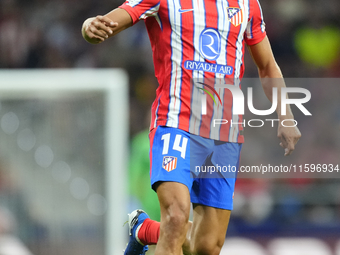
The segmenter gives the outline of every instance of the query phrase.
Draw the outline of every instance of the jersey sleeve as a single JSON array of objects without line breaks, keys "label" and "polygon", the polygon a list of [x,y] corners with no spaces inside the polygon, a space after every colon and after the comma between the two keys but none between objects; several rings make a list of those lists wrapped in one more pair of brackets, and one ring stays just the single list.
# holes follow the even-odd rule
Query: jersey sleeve
[{"label": "jersey sleeve", "polygon": [[160,5],[160,0],[128,0],[120,6],[118,7],[127,11],[131,17],[133,21],[133,25],[134,24],[140,20],[145,19],[149,17],[156,16],[158,12]]},{"label": "jersey sleeve", "polygon": [[265,23],[263,19],[262,9],[258,0],[249,0],[250,4],[250,10],[248,23],[245,35],[245,42],[249,45],[254,45],[260,42],[265,38],[266,34],[265,27]]}]

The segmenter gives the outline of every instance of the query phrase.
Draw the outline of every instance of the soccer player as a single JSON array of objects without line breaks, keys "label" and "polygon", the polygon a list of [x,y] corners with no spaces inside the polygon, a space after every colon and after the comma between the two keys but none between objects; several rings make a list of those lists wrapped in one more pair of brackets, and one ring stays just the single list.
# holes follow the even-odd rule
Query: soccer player
[{"label": "soccer player", "polygon": [[[125,251],[126,255],[145,254],[150,244],[157,244],[155,255],[206,254],[212,255],[219,254],[225,238],[232,207],[235,179],[219,173],[213,179],[192,170],[192,166],[229,166],[238,167],[240,152],[243,141],[243,126],[242,115],[233,115],[233,100],[231,90],[238,88],[244,72],[243,55],[247,45],[257,67],[265,94],[272,101],[272,88],[278,88],[279,94],[277,112],[279,120],[295,119],[288,104],[286,116],[281,113],[280,88],[285,87],[280,70],[273,56],[269,41],[267,37],[260,4],[257,0],[197,0],[193,1],[179,0],[128,0],[118,8],[103,16],[98,16],[87,19],[82,26],[83,37],[90,43],[96,44],[104,41],[141,20],[145,21],[152,47],[155,72],[159,85],[151,112],[152,116],[150,130],[150,172],[152,188],[157,192],[161,211],[161,223],[151,220],[143,210],[137,210],[129,214],[130,240]],[[278,124],[278,136],[285,151],[285,155],[291,154],[301,135],[297,127],[288,127],[289,120],[286,125]],[[216,118],[229,120],[218,127],[214,126]],[[188,222],[191,203],[193,204],[193,222]],[[233,88],[225,89],[217,84],[233,84]],[[197,103],[202,101],[202,108],[197,108]]]}]

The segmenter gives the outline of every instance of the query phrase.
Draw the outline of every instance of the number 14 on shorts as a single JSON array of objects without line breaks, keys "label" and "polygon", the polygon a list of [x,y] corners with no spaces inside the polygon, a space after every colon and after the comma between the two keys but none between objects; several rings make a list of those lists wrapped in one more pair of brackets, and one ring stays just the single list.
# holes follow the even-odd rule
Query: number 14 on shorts
[{"label": "number 14 on shorts", "polygon": [[[188,138],[184,137],[182,139],[182,135],[178,134],[176,134],[172,149],[181,153],[181,156],[184,160],[186,155],[186,151],[188,140]],[[162,155],[165,155],[169,153],[170,142],[171,134],[169,133],[165,134],[161,137],[161,140],[163,140],[163,146]]]}]

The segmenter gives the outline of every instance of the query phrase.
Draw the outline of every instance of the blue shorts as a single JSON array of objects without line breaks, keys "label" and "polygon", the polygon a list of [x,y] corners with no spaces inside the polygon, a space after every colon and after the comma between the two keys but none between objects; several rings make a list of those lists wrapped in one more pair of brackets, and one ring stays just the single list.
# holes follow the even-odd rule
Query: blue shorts
[{"label": "blue shorts", "polygon": [[217,208],[229,210],[233,210],[233,199],[236,175],[239,166],[240,152],[243,144],[235,143],[223,142],[201,137],[176,128],[159,126],[150,132],[150,170],[151,184],[154,190],[157,182],[163,181],[176,182],[181,183],[187,186],[190,192],[191,202]]}]

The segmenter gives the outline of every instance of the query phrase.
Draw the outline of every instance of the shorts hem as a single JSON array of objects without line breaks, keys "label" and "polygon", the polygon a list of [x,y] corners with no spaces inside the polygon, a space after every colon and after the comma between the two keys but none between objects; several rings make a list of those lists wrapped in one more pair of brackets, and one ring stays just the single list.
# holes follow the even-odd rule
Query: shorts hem
[{"label": "shorts hem", "polygon": [[221,209],[228,210],[232,211],[233,209],[233,205],[231,204],[222,203],[214,201],[208,200],[210,201],[200,198],[202,199],[200,199],[196,197],[191,196],[191,203],[200,204],[202,205],[211,207]]},{"label": "shorts hem", "polygon": [[152,189],[156,192],[154,185],[155,184],[158,182],[174,182],[179,183],[185,185],[188,189],[190,194],[191,188],[191,184],[186,183],[182,181],[170,179],[161,179],[159,180],[153,181],[151,184]]}]

